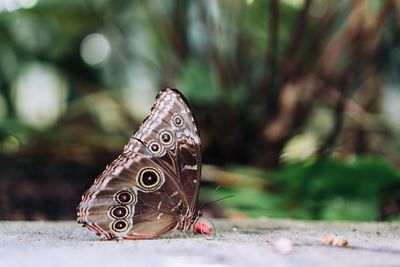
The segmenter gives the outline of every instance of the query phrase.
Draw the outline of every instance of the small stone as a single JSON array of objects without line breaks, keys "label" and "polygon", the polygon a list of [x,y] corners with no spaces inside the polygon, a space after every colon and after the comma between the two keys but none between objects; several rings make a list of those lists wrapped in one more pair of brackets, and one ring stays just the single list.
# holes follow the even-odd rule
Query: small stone
[{"label": "small stone", "polygon": [[344,246],[348,245],[348,240],[343,238],[339,238],[331,234],[325,234],[321,237],[321,241],[325,244],[327,245],[340,246]]},{"label": "small stone", "polygon": [[324,244],[328,245],[332,245],[332,244],[334,240],[334,236],[330,234],[324,234],[323,236],[322,234],[321,240]]},{"label": "small stone", "polygon": [[291,240],[287,238],[279,238],[272,243],[273,248],[279,253],[285,255],[290,253],[293,249],[293,244]]},{"label": "small stone", "polygon": [[346,246],[348,243],[349,242],[345,239],[335,239],[332,244],[332,245],[339,246]]}]

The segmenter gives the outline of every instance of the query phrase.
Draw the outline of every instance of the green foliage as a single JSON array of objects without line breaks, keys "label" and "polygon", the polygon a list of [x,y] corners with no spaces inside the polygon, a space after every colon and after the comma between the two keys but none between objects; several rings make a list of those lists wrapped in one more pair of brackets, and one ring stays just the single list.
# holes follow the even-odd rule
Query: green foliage
[{"label": "green foliage", "polygon": [[208,197],[219,198],[230,194],[235,196],[224,200],[220,203],[229,210],[235,210],[251,216],[286,217],[306,219],[370,221],[379,219],[380,206],[383,194],[393,186],[400,184],[400,173],[395,170],[384,160],[376,158],[368,157],[355,159],[350,162],[342,162],[330,159],[322,161],[301,163],[285,166],[279,170],[271,172],[257,171],[253,169],[237,168],[230,169],[232,173],[240,173],[250,177],[265,181],[267,185],[260,188],[253,185],[234,187],[228,186],[214,192],[210,190],[204,192]]},{"label": "green foliage", "polygon": [[196,59],[188,59],[182,67],[183,70],[180,85],[179,83],[179,88],[183,88],[183,91],[188,98],[193,99],[201,103],[216,103],[221,96],[221,91],[214,71],[207,69],[201,62]]},{"label": "green foliage", "polygon": [[378,220],[379,208],[378,198],[375,197],[371,198],[361,198],[357,199],[349,197],[338,197],[336,198],[330,198],[324,201],[319,218],[325,220],[346,220],[365,221],[369,221]]}]

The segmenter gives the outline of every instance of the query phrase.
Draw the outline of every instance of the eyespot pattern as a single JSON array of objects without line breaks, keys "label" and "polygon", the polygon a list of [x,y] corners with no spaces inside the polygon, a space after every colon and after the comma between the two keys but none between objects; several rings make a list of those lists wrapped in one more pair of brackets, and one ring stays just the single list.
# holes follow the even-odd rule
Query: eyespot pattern
[{"label": "eyespot pattern", "polygon": [[125,206],[119,205],[121,206],[117,206],[111,209],[110,214],[112,217],[118,219],[127,217],[129,214],[129,209]]},{"label": "eyespot pattern", "polygon": [[124,204],[126,205],[131,204],[135,202],[136,202],[136,196],[129,191],[125,190],[122,190],[117,193],[115,197],[116,201],[120,203],[120,204]]},{"label": "eyespot pattern", "polygon": [[173,124],[177,127],[182,127],[183,125],[183,118],[179,115],[174,115],[172,119]]},{"label": "eyespot pattern", "polygon": [[138,174],[137,176],[138,188],[148,192],[153,191],[159,188],[160,188],[164,181],[164,177],[161,172],[154,168],[150,167],[146,167],[142,169],[141,169]]},{"label": "eyespot pattern", "polygon": [[155,155],[159,154],[161,152],[161,148],[160,144],[157,144],[159,143],[154,141],[150,143],[149,146],[150,151]]},{"label": "eyespot pattern", "polygon": [[117,233],[121,233],[126,231],[129,227],[130,223],[129,223],[127,218],[132,216],[134,213],[135,207],[134,203],[138,201],[135,193],[129,190],[125,189],[117,192],[114,196],[114,198],[118,204],[114,206],[109,210],[108,214],[112,221],[110,225],[111,230]]},{"label": "eyespot pattern", "polygon": [[112,224],[112,229],[116,232],[123,232],[128,229],[128,225],[129,225],[127,221],[123,219],[118,219],[120,220],[115,220]]},{"label": "eyespot pattern", "polygon": [[173,141],[173,138],[171,133],[167,131],[164,131],[160,133],[159,138],[162,144],[166,145],[166,146],[170,145]]}]

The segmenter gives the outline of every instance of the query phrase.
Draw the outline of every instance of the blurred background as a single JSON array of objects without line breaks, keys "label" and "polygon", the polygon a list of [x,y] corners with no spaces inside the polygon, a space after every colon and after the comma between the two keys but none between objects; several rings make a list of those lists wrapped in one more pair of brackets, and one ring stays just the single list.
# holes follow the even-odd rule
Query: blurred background
[{"label": "blurred background", "polygon": [[141,1],[79,0],[61,1],[39,0],[0,0],[0,219],[14,220],[75,219],[75,209],[82,194],[109,163],[119,155],[129,138],[149,112],[158,91],[166,87],[179,88],[188,99],[197,117],[203,144],[203,172],[200,202],[205,203],[230,195],[234,196],[207,207],[205,211],[211,217],[245,218],[255,216],[320,220],[400,220],[400,2],[396,0],[325,1],[321,0],[159,0]]}]

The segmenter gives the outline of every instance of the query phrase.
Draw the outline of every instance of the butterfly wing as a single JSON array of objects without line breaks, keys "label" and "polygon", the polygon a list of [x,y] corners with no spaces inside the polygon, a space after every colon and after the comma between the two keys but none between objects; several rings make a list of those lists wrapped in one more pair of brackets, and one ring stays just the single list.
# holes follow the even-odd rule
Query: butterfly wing
[{"label": "butterfly wing", "polygon": [[[155,160],[171,172],[180,187],[180,196],[184,202],[183,207],[193,211],[197,202],[201,171],[201,144],[196,121],[188,103],[186,99],[180,92],[175,89],[165,89],[159,94],[148,118],[144,121],[139,129],[133,136],[134,140],[141,140],[155,156]],[[127,147],[131,147],[129,142]]]},{"label": "butterfly wing", "polygon": [[82,200],[78,208],[78,222],[82,223],[97,234],[109,239],[114,237],[135,238],[148,238],[165,233],[177,228],[179,224],[195,214],[200,180],[201,162],[200,156],[201,152],[200,139],[195,121],[186,100],[177,90],[165,89],[158,96],[150,114],[144,121],[125,147],[123,152],[95,181],[91,188],[82,196]]}]

